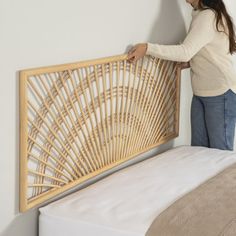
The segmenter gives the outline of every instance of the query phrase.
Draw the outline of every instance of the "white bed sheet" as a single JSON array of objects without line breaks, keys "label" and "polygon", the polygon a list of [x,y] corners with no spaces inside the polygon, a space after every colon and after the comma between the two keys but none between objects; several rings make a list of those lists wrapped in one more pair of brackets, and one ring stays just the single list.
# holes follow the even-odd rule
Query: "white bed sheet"
[{"label": "white bed sheet", "polygon": [[40,209],[39,228],[40,236],[50,236],[54,235],[61,236],[72,235],[91,236],[144,236],[152,222],[158,215],[175,201],[227,167],[236,162],[236,152],[213,149],[202,147],[178,146],[154,157],[119,171],[86,188],[81,190]]}]

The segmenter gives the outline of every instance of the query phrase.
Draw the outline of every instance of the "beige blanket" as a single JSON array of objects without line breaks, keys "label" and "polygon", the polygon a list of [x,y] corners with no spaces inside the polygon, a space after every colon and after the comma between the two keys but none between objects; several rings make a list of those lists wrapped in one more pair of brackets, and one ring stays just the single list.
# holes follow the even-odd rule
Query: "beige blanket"
[{"label": "beige blanket", "polygon": [[217,175],[204,183],[189,193],[178,200],[158,216],[155,219],[146,234],[146,236],[236,236],[236,164],[233,164]]}]

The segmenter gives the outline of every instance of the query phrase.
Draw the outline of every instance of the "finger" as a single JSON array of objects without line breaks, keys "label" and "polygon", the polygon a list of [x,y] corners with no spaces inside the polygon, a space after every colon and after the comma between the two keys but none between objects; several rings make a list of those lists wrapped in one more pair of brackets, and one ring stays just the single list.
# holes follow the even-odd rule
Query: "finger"
[{"label": "finger", "polygon": [[128,58],[127,57],[127,61],[131,63],[133,63],[135,59],[135,56],[133,56]]},{"label": "finger", "polygon": [[136,63],[140,58],[136,56],[136,58],[135,56],[133,62]]},{"label": "finger", "polygon": [[182,63],[178,63],[176,64],[177,68],[182,68]]},{"label": "finger", "polygon": [[132,63],[136,63],[137,61],[138,59],[139,61],[139,57],[137,55],[131,58]]},{"label": "finger", "polygon": [[135,58],[133,58],[126,60],[130,63],[133,63],[134,59]]},{"label": "finger", "polygon": [[134,52],[130,54],[128,54],[128,59],[135,57],[135,52]]}]

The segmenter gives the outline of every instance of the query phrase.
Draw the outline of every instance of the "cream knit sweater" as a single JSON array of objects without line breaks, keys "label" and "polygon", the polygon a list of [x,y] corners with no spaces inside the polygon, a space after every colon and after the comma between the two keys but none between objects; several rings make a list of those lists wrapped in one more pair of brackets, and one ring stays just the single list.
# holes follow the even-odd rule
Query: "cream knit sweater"
[{"label": "cream knit sweater", "polygon": [[232,89],[236,94],[236,72],[233,67],[232,56],[229,52],[229,39],[225,32],[218,32],[216,28],[216,21],[215,14],[212,10],[209,9],[205,10],[192,10],[192,21],[187,36],[181,45],[164,45],[147,43],[147,55],[152,55],[159,58],[174,61],[186,62],[190,61],[191,71],[191,81],[193,94],[200,96],[212,96],[221,95],[229,89]]}]

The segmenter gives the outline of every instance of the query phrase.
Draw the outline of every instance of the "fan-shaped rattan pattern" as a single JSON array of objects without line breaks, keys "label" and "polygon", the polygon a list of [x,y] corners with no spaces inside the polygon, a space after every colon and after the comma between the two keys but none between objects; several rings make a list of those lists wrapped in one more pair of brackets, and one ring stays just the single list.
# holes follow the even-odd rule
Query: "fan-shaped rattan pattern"
[{"label": "fan-shaped rattan pattern", "polygon": [[126,55],[118,56],[83,62],[21,71],[20,82],[21,148],[21,194],[20,209],[24,211],[74,186],[135,156],[172,139],[178,135],[179,103],[179,86],[180,74],[175,62],[161,60],[150,56],[146,56],[135,63],[129,63],[126,59]]}]

